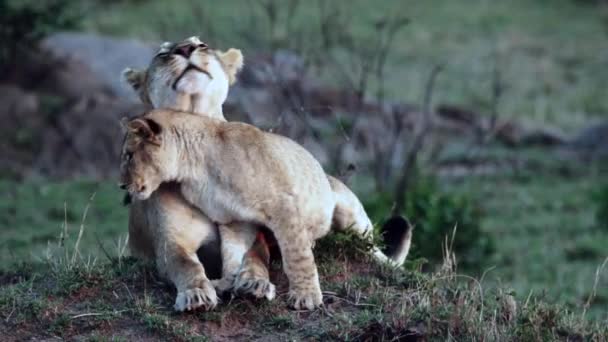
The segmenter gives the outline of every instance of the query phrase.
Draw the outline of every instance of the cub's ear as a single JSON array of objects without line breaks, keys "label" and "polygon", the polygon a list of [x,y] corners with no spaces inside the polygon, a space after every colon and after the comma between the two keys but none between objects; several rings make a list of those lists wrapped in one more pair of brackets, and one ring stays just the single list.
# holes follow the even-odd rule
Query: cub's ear
[{"label": "cub's ear", "polygon": [[125,68],[121,73],[122,77],[132,88],[137,94],[140,94],[145,81],[145,71],[128,68]]},{"label": "cub's ear", "polygon": [[160,134],[162,130],[161,126],[155,121],[151,119],[147,118],[138,118],[133,120],[132,120],[127,123],[127,128],[129,132],[143,139],[144,141],[160,146],[162,140]]},{"label": "cub's ear", "polygon": [[236,80],[236,74],[240,71],[243,66],[243,56],[241,51],[237,49],[231,48],[228,51],[224,52],[219,51],[218,54],[219,58],[224,66],[227,73],[229,77],[230,84],[233,84]]}]

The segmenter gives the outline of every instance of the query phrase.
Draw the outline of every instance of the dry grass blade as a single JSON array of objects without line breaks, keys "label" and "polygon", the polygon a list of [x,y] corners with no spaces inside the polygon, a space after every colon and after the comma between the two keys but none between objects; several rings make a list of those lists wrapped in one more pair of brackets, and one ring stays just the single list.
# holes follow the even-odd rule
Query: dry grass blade
[{"label": "dry grass blade", "polygon": [[82,237],[84,232],[85,222],[91,205],[93,200],[94,200],[96,193],[97,192],[94,192],[89,199],[88,203],[85,207],[81,220],[80,227],[77,239],[74,245],[74,248],[70,264],[71,267],[73,267],[76,261],[76,258],[81,256],[79,248]]},{"label": "dry grass blade", "polygon": [[591,294],[589,296],[583,308],[582,316],[582,319],[584,319],[589,308],[590,307],[593,300],[596,297],[597,293],[597,288],[601,274],[602,274],[604,269],[608,263],[608,256],[603,262],[596,270],[594,283]]}]

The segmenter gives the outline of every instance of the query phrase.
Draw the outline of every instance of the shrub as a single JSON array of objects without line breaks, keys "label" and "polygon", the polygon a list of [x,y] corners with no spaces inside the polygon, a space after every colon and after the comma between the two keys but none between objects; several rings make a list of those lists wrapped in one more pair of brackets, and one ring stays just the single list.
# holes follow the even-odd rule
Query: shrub
[{"label": "shrub", "polygon": [[50,33],[62,30],[74,29],[79,25],[81,17],[78,8],[80,2],[72,0],[46,0],[42,1],[36,0],[0,0],[0,42],[0,65],[9,67],[26,52],[36,46],[39,41]]},{"label": "shrub", "polygon": [[600,228],[608,230],[608,184],[605,184],[598,189],[594,194],[594,201],[596,204],[596,225]]},{"label": "shrub", "polygon": [[[439,262],[443,259],[443,246],[447,237],[449,242],[456,226],[456,232],[452,247],[452,251],[456,254],[459,265],[469,268],[480,268],[494,251],[494,244],[490,237],[481,230],[480,223],[481,212],[469,196],[463,193],[455,193],[440,189],[434,178],[419,178],[409,189],[404,213],[414,226],[413,243],[411,253],[412,259],[419,258],[425,258],[434,263]],[[391,210],[392,204],[392,197],[387,194],[380,194],[364,204],[374,222],[381,222]]]}]

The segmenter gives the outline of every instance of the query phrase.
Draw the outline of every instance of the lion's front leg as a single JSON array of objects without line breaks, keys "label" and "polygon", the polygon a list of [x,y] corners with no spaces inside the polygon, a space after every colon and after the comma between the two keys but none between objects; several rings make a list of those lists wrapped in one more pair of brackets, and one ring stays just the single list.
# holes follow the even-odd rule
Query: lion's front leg
[{"label": "lion's front leg", "polygon": [[208,310],[214,309],[218,302],[216,292],[211,282],[207,277],[203,267],[196,254],[196,250],[190,251],[182,246],[174,245],[169,241],[157,249],[156,261],[158,270],[172,281],[177,289],[177,295],[174,307],[176,311],[194,310],[198,308],[202,308]]},{"label": "lion's front leg", "polygon": [[223,274],[222,279],[213,282],[219,292],[230,291],[240,295],[251,295],[257,298],[265,298],[271,301],[275,296],[275,286],[270,282],[268,269],[269,261],[269,257],[268,246],[262,236],[258,236],[259,230],[255,225],[248,223],[238,222],[221,226],[219,228],[221,239],[223,266]]}]

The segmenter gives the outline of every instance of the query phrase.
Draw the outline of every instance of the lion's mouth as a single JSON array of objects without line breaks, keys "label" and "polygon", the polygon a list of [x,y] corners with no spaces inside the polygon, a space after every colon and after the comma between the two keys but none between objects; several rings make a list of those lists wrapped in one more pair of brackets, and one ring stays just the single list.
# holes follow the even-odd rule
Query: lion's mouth
[{"label": "lion's mouth", "polygon": [[191,70],[195,70],[199,72],[203,73],[209,77],[211,79],[213,79],[212,75],[206,70],[203,69],[193,64],[188,64],[188,65],[183,71],[176,79],[172,85],[172,90],[177,90],[177,85],[186,74]]}]

